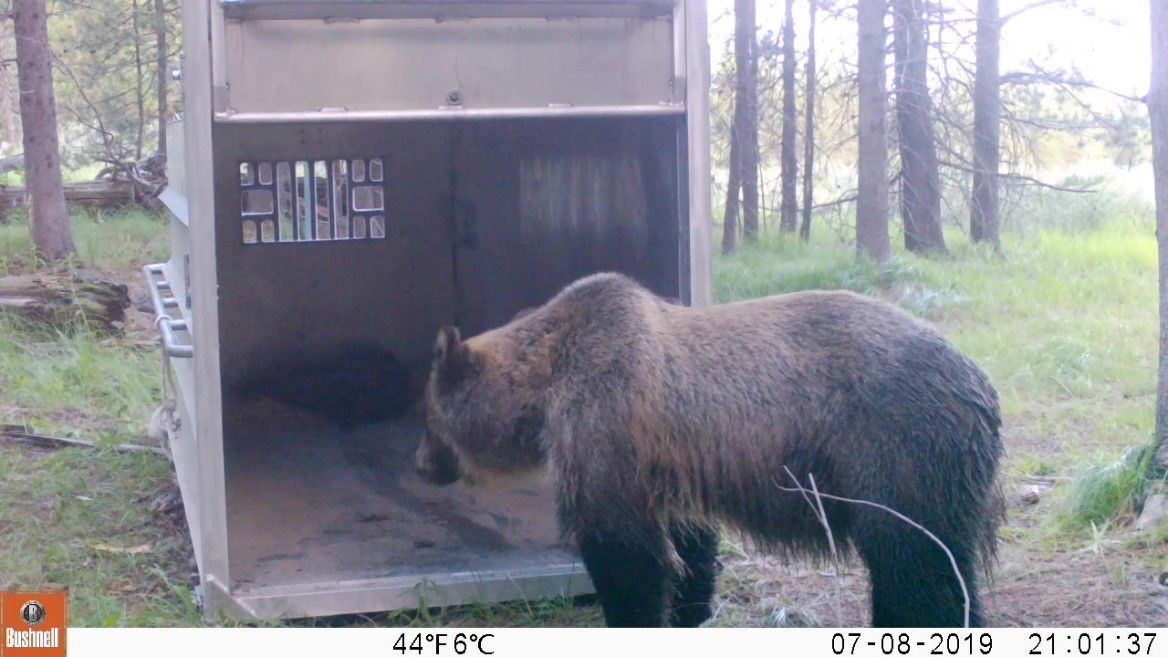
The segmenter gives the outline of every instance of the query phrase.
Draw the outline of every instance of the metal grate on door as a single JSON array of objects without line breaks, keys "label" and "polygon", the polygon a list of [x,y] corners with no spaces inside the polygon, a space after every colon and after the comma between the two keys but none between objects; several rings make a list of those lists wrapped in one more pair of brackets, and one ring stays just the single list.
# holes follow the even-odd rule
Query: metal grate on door
[{"label": "metal grate on door", "polygon": [[384,171],[382,158],[279,161],[244,161],[239,163],[241,203],[241,240],[246,245],[274,243],[382,239],[386,235]]}]

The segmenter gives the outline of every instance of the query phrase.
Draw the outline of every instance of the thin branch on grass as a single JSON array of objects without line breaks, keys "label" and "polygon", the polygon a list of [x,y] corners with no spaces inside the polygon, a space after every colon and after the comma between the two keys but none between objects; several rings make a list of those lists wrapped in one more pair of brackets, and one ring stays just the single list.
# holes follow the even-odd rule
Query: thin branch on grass
[{"label": "thin branch on grass", "polygon": [[[778,486],[780,491],[801,493],[806,500],[808,493],[818,500],[818,509],[823,509],[821,498],[846,503],[854,504],[883,510],[920,531],[941,548],[948,558],[954,573],[960,585],[964,601],[964,618],[963,627],[969,628],[970,624],[971,600],[967,585],[954,556],[948,547],[931,531],[907,516],[885,505],[865,500],[844,497],[820,492],[814,488],[814,479],[811,478],[812,490],[802,486],[786,466],[783,468],[795,479],[796,487],[790,487]],[[829,543],[831,535],[830,529],[828,529]]]},{"label": "thin branch on grass", "polygon": [[1073,477],[1067,476],[1047,476],[1032,475],[1019,477],[1019,482],[1025,484],[1030,484],[1048,486],[1053,486],[1059,482],[1073,481]]},{"label": "thin branch on grass", "polygon": [[[45,448],[55,449],[69,447],[96,448],[97,444],[87,441],[78,439],[32,433],[25,427],[17,425],[5,425],[0,428],[0,438],[23,442]],[[145,445],[129,444],[119,444],[111,447],[117,451],[123,453],[148,453],[170,458],[169,453],[162,448]]]},{"label": "thin branch on grass", "polygon": [[800,487],[800,493],[816,515],[825,532],[827,538],[835,575],[835,581],[836,595],[833,599],[833,606],[838,626],[844,626],[840,604],[842,593],[841,573],[839,568],[840,558],[829,521],[812,473],[808,475],[812,490],[810,495],[801,486],[798,479],[786,465],[784,469],[795,484]]}]

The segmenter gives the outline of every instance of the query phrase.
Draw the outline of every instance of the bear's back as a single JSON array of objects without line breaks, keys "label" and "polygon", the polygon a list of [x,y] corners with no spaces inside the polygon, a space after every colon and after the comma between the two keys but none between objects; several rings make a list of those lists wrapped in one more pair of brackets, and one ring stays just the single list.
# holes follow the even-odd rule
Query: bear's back
[{"label": "bear's back", "polygon": [[697,308],[664,305],[657,309],[658,337],[679,356],[707,370],[737,366],[751,371],[765,366],[780,374],[848,376],[873,367],[889,366],[909,352],[926,348],[951,348],[936,329],[893,305],[867,296],[845,291],[807,291]]},{"label": "bear's back", "polygon": [[875,419],[912,416],[920,421],[939,397],[956,403],[946,408],[968,413],[971,419],[998,427],[998,398],[987,376],[931,326],[887,302],[846,291],[808,291],[698,308],[663,305],[654,311],[654,337],[661,345],[660,371],[645,367],[647,380],[663,382],[661,408],[668,409],[662,419],[678,430],[699,431],[741,430],[745,419],[748,426],[790,425],[791,432],[816,431],[839,416],[840,406]]}]

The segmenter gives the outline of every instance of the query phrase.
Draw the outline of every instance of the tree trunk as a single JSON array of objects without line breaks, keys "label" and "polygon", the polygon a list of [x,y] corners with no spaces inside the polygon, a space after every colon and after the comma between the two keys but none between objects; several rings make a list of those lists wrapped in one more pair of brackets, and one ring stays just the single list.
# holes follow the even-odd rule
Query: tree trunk
[{"label": "tree trunk", "polygon": [[19,115],[17,109],[18,101],[14,101],[19,95],[14,86],[9,65],[11,56],[8,45],[10,37],[8,21],[0,21],[0,121],[3,127],[4,135],[4,141],[13,145],[20,137],[18,126]]},{"label": "tree trunk", "polygon": [[735,134],[737,139],[739,172],[742,191],[743,233],[747,240],[757,239],[759,227],[759,153],[757,98],[757,47],[755,17],[755,0],[735,0],[735,51],[737,82],[735,104]]},{"label": "tree trunk", "polygon": [[1147,100],[1151,122],[1159,262],[1159,307],[1160,329],[1159,363],[1155,428],[1157,445],[1156,462],[1160,468],[1168,468],[1168,0],[1150,0],[1152,61],[1152,80]]},{"label": "tree trunk", "polygon": [[899,150],[901,163],[901,213],[903,218],[905,246],[908,251],[918,253],[943,253],[947,251],[940,221],[941,206],[939,168],[932,119],[931,101],[927,84],[927,50],[925,41],[924,0],[892,0],[894,23],[895,92]]},{"label": "tree trunk", "polygon": [[62,185],[56,111],[52,80],[51,55],[48,38],[45,0],[14,0],[12,13],[15,33],[26,178],[30,205],[30,231],[33,244],[39,256],[50,261],[62,259],[74,253],[75,249]]},{"label": "tree trunk", "polygon": [[723,221],[722,254],[732,254],[737,248],[738,218],[740,204],[739,197],[741,187],[740,170],[735,121],[736,116],[732,116],[731,122],[728,179]]},{"label": "tree trunk", "polygon": [[859,123],[858,158],[858,186],[856,210],[857,255],[879,262],[886,261],[890,255],[888,216],[888,195],[886,113],[887,97],[885,89],[884,68],[886,36],[884,22],[887,7],[886,0],[858,0],[858,119]]},{"label": "tree trunk", "polygon": [[974,170],[971,203],[970,236],[974,243],[988,243],[1000,251],[999,165],[1000,161],[1000,115],[1001,111],[999,59],[1000,53],[1000,21],[998,0],[978,0],[976,41],[976,68],[974,88],[974,121],[973,144]]},{"label": "tree trunk", "polygon": [[794,0],[785,0],[785,17],[783,29],[782,108],[783,118],[781,140],[781,184],[780,227],[783,232],[794,232],[797,227],[798,204],[797,199],[797,184],[798,166],[797,162],[796,125],[798,118],[796,109],[795,58],[793,8]]},{"label": "tree trunk", "polygon": [[169,70],[167,51],[167,20],[164,0],[155,0],[154,5],[157,35],[156,44],[158,132],[156,156],[160,165],[165,165],[167,157],[167,136],[166,132],[169,112],[168,93]]},{"label": "tree trunk", "polygon": [[131,13],[132,36],[135,67],[135,90],[137,121],[134,162],[142,161],[146,122],[147,122],[145,105],[144,72],[144,65],[142,53],[142,44],[139,24],[140,20],[140,12],[138,0],[132,0]]},{"label": "tree trunk", "polygon": [[804,164],[802,198],[802,222],[800,226],[800,238],[804,241],[808,241],[812,216],[814,171],[815,102],[817,87],[817,80],[815,50],[815,36],[817,0],[809,0],[808,47],[805,74],[806,82],[805,105]]}]

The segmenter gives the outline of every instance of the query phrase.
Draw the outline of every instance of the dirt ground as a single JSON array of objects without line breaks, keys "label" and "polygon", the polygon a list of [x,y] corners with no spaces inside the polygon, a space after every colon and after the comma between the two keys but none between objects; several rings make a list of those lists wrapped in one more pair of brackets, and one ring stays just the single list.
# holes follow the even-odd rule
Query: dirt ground
[{"label": "dirt ground", "polygon": [[[1160,627],[1168,625],[1168,587],[1158,581],[1165,575],[1149,566],[1145,555],[1133,554],[1117,538],[1113,544],[1100,546],[1099,551],[1071,548],[1064,552],[1042,551],[1024,542],[1007,541],[1002,544],[993,580],[982,590],[987,625],[1007,627]],[[727,557],[720,587],[720,603],[712,626],[865,626],[870,620],[866,573],[861,563],[851,562],[837,575],[832,568],[812,568],[805,564],[786,565],[765,557]],[[1012,509],[1009,531],[1014,524],[1027,521]]]}]

